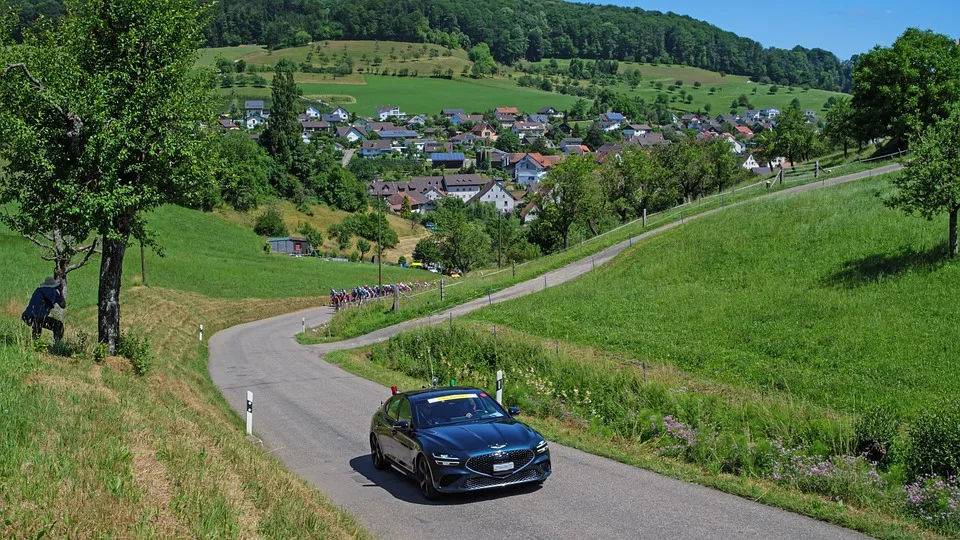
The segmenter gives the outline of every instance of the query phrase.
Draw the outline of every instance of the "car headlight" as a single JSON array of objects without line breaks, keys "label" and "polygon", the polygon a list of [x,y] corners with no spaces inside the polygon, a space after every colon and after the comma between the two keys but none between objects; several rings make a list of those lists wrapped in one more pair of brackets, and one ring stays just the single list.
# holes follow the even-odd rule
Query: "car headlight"
[{"label": "car headlight", "polygon": [[536,452],[538,453],[542,453],[548,450],[548,444],[546,440],[541,440],[536,447]]},{"label": "car headlight", "polygon": [[455,466],[459,465],[459,458],[456,456],[444,453],[433,453],[432,455],[437,465],[444,466]]}]

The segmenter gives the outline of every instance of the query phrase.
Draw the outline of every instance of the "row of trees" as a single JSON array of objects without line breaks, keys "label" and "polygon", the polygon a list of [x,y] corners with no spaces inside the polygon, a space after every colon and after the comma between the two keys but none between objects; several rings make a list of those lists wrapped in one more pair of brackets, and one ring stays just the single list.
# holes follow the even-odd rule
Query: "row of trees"
[{"label": "row of trees", "polygon": [[600,166],[592,156],[572,156],[555,166],[533,200],[538,210],[536,220],[524,227],[516,217],[500,215],[492,205],[466,205],[457,198],[443,199],[437,210],[424,218],[436,225],[437,232],[419,243],[414,253],[415,260],[465,272],[492,261],[501,263],[520,262],[569,247],[571,238],[576,232],[579,237],[595,235],[642,216],[646,212],[655,212],[710,193],[729,189],[749,174],[739,166],[727,143],[721,140],[699,141],[686,136],[670,145],[659,147],[652,152],[636,146],[625,147],[620,155],[612,155]]},{"label": "row of trees", "polygon": [[[486,42],[493,59],[509,65],[521,59],[533,61],[551,57],[625,61],[675,63],[740,75],[779,84],[839,90],[850,88],[852,63],[841,61],[828,51],[798,47],[789,50],[764,47],[757,42],[681,15],[610,6],[588,5],[551,0],[532,4],[524,0],[496,0],[480,3],[463,0],[359,0],[348,2],[333,0],[226,0],[218,2],[205,32],[208,46],[229,46],[256,42],[275,47],[301,45],[312,39],[375,39],[437,43],[443,46],[468,48]],[[63,0],[22,0],[23,8],[17,31],[41,14],[56,17],[63,12]]]}]

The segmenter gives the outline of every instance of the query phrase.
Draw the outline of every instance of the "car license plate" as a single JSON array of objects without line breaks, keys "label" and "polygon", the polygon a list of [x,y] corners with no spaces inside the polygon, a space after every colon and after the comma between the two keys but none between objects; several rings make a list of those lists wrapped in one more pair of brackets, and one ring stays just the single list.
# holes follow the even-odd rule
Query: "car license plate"
[{"label": "car license plate", "polygon": [[501,472],[508,471],[514,469],[514,462],[509,462],[507,463],[493,464],[493,472]]}]

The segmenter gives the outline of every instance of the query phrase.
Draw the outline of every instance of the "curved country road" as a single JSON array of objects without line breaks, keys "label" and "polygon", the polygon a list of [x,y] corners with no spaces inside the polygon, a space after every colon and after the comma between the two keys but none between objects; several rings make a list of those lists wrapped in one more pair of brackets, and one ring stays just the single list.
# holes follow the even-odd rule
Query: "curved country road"
[{"label": "curved country road", "polygon": [[[542,487],[487,492],[430,503],[422,499],[415,483],[391,471],[374,471],[368,456],[368,424],[373,411],[390,394],[388,389],[322,361],[324,352],[353,348],[382,341],[407,328],[445,321],[451,312],[455,317],[488,304],[486,298],[459,305],[428,320],[408,321],[358,338],[324,345],[301,346],[292,339],[305,316],[309,325],[321,324],[332,316],[331,308],[317,308],[233,327],[217,333],[210,340],[209,374],[232,407],[243,415],[247,389],[255,393],[254,429],[269,452],[359,519],[371,532],[385,538],[422,539],[486,536],[505,538],[861,538],[858,533],[704,487],[666,477],[551,442],[554,474]],[[599,253],[547,274],[548,286],[568,281],[613,258],[630,244],[626,240]],[[784,190],[768,196],[780,196],[898,170],[899,165],[889,165],[876,170]],[[493,302],[505,301],[544,289],[542,276],[492,294]],[[680,225],[671,223],[632,238],[636,241]],[[689,217],[686,222],[715,212],[720,209]]]}]

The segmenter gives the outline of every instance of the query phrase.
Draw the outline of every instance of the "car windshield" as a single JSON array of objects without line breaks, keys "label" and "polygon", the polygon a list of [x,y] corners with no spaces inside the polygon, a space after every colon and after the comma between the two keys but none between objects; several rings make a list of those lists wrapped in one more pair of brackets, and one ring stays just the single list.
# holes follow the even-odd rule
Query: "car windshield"
[{"label": "car windshield", "polygon": [[501,407],[485,393],[480,391],[468,391],[463,393],[438,396],[421,400],[414,403],[417,426],[426,428],[502,418],[506,416]]}]

